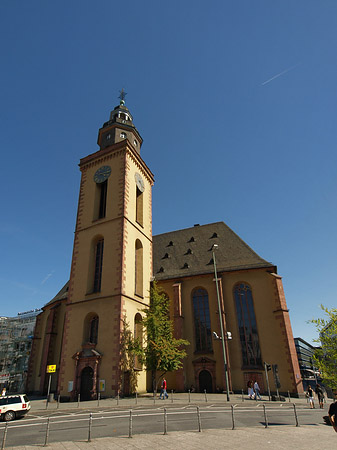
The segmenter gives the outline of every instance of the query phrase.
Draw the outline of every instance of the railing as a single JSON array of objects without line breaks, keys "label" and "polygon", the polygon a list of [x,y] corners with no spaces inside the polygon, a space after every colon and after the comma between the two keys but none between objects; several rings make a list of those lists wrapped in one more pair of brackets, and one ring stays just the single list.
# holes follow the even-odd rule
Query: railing
[{"label": "railing", "polygon": [[[199,402],[202,397],[204,399],[206,404],[208,401],[208,394],[205,389],[202,393],[192,393],[189,389],[185,395],[185,398],[187,393],[188,403],[192,403],[191,402],[192,397],[199,397]],[[288,390],[286,396],[278,394],[279,395],[271,395],[276,401],[283,401],[291,402],[292,400]],[[104,400],[116,401],[116,405],[119,406],[121,398],[118,392],[115,397],[105,398]],[[239,399],[243,402],[246,400],[250,402],[253,400],[245,398],[245,391],[243,389],[241,395],[236,393],[237,400]],[[80,407],[81,402],[83,402],[79,393],[75,401],[76,402],[67,402],[64,404],[73,404],[77,402],[77,407]],[[171,404],[176,396],[178,400],[183,394],[177,394],[171,389]],[[133,397],[126,397],[124,399],[130,400],[133,398],[135,402],[137,406],[139,397],[137,391]],[[60,395],[58,395],[56,399],[56,408],[59,409],[62,404]],[[97,402],[97,406],[100,406],[101,398],[100,392],[95,400],[90,400],[90,402]],[[147,398],[147,400],[152,400],[154,405],[158,399],[158,395],[153,394],[153,396]],[[46,402],[46,409],[48,409],[50,403],[51,403],[47,397]],[[257,398],[254,400],[257,402]],[[308,401],[307,397],[306,399],[307,403]]]},{"label": "railing", "polygon": [[[89,443],[93,438],[93,423],[97,428],[102,425],[103,421],[107,422],[110,430],[111,424],[119,426],[122,431],[119,435],[133,438],[135,419],[139,428],[144,432],[144,427],[142,423],[142,419],[154,417],[150,420],[154,423],[154,418],[160,418],[164,436],[170,431],[176,431],[174,423],[182,422],[181,417],[187,422],[187,417],[191,422],[190,429],[200,432],[204,429],[219,428],[231,430],[244,427],[242,423],[244,418],[253,417],[252,413],[256,414],[256,424],[247,426],[261,426],[261,429],[271,427],[273,423],[299,427],[299,422],[296,405],[294,404],[283,407],[263,403],[258,405],[247,408],[238,405],[218,406],[214,405],[206,406],[202,409],[199,405],[187,405],[176,410],[172,405],[161,408],[142,410],[133,409],[121,411],[111,410],[86,413],[78,413],[67,416],[54,417],[50,416],[36,419],[26,419],[24,423],[13,422],[4,424],[1,450],[5,449],[8,436],[18,437],[19,430],[24,428],[33,434],[33,427],[36,427],[36,437],[33,444],[37,444],[38,436],[44,436],[43,446],[47,446],[51,434],[65,430],[64,424],[71,425],[66,431],[81,432],[81,439],[86,439]],[[276,416],[280,419],[281,414],[285,420],[276,422],[270,421],[270,417]],[[221,425],[214,420],[211,424],[209,414],[213,414],[217,419],[221,419]],[[152,427],[145,432],[151,433],[159,432]],[[114,434],[107,432],[104,437],[110,437]],[[203,421],[208,422],[202,427]],[[70,424],[73,419],[75,424]],[[240,422],[239,427],[237,418]],[[85,424],[84,428],[81,423]]]}]

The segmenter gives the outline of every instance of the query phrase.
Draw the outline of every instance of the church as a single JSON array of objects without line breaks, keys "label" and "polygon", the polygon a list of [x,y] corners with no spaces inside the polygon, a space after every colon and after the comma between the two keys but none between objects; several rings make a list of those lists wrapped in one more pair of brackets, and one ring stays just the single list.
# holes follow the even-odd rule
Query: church
[{"label": "church", "polygon": [[[43,394],[47,393],[49,378],[46,367],[56,364],[56,371],[51,377],[51,392],[58,394],[63,399],[92,399],[130,393],[130,373],[121,371],[120,358],[120,340],[125,318],[135,337],[144,340],[142,311],[149,305],[149,285],[154,279],[170,301],[170,317],[174,326],[174,336],[190,341],[182,368],[166,375],[169,388],[178,392],[194,389],[199,392],[241,392],[249,381],[258,381],[262,392],[267,392],[267,367],[273,367],[273,374],[268,377],[271,390],[297,395],[303,392],[300,373],[288,310],[282,284],[282,278],[277,273],[277,267],[259,256],[223,222],[201,225],[197,224],[189,228],[152,236],[152,191],[154,176],[141,157],[142,138],[134,124],[132,114],[125,105],[125,96],[122,90],[119,102],[98,132],[98,151],[82,158],[79,165],[81,175],[70,279],[55,297],[46,304],[37,318],[27,377],[27,392]],[[137,392],[151,391],[150,377],[136,357],[134,364],[138,374]]]}]

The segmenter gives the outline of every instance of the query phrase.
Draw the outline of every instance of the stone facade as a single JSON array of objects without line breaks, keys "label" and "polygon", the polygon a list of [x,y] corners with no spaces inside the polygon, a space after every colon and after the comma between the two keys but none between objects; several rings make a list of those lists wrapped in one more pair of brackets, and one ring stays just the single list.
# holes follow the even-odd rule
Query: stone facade
[{"label": "stone facade", "polygon": [[[167,374],[168,388],[180,391],[191,389],[223,392],[227,388],[222,343],[213,337],[220,334],[220,316],[223,322],[226,335],[229,330],[233,339],[226,339],[224,346],[227,359],[228,389],[241,392],[250,380],[258,380],[262,393],[267,389],[263,362],[277,365],[281,391],[296,394],[302,392],[301,380],[287,307],[280,277],[275,266],[262,259],[222,222],[200,226],[155,236],[152,244],[152,195],[153,175],[140,156],[141,138],[132,121],[132,116],[122,101],[111,113],[110,118],[99,131],[98,142],[100,150],[80,160],[81,180],[70,279],[56,297],[43,307],[43,312],[38,316],[30,363],[27,389],[31,392],[45,393],[47,388],[46,365],[57,364],[57,371],[52,380],[52,392],[75,400],[79,394],[84,398],[116,395],[118,391],[127,395],[129,391],[128,373],[120,373],[120,342],[122,321],[125,317],[132,331],[136,331],[136,317],[149,303],[148,295],[151,279],[155,278],[170,300],[170,316],[173,322],[175,338],[186,338],[190,342],[183,368],[172,374]],[[143,368],[138,376],[138,392],[144,392],[152,386]],[[218,291],[215,282],[215,265],[214,244],[218,247],[217,262]],[[272,391],[276,388],[271,380]]]}]

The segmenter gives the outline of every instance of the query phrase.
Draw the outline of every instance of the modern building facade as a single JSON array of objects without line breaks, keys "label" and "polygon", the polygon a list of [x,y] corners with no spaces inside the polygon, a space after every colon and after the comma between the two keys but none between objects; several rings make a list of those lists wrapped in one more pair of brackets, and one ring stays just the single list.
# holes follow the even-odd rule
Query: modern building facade
[{"label": "modern building facade", "polygon": [[[124,318],[136,336],[142,338],[142,311],[149,303],[150,282],[154,278],[169,298],[175,335],[191,341],[184,367],[168,377],[169,389],[180,391],[194,387],[200,391],[223,391],[226,387],[223,356],[221,343],[213,339],[213,332],[219,333],[219,317],[223,318],[226,330],[231,332],[233,339],[225,345],[228,363],[229,389],[241,391],[250,379],[258,381],[263,391],[266,387],[263,365],[264,361],[278,365],[282,389],[297,394],[302,391],[301,379],[287,306],[280,277],[275,266],[262,259],[222,222],[166,233],[152,238],[152,209],[151,192],[154,180],[151,172],[139,154],[142,141],[122,96],[120,105],[116,106],[98,134],[99,150],[80,160],[81,180],[70,280],[52,300],[43,307],[43,312],[38,317],[29,369],[27,389],[33,392],[45,393],[47,388],[46,367],[51,364],[57,364],[57,371],[52,380],[52,390],[62,396],[75,399],[79,393],[83,399],[115,395],[119,392],[130,394],[130,375],[120,369],[120,341]],[[135,365],[138,372],[138,392],[144,392],[150,387],[145,369],[135,359]],[[214,277],[214,262],[211,249],[214,243],[218,245],[217,260],[221,307],[219,312]]]},{"label": "modern building facade", "polygon": [[24,391],[25,387],[30,353],[33,340],[34,329],[37,315],[42,311],[38,309],[19,314],[15,317],[0,317],[0,388],[4,387],[10,392],[17,392]]},{"label": "modern building facade", "polygon": [[315,366],[315,362],[313,357],[316,349],[317,348],[301,338],[298,337],[294,339],[300,370],[303,385],[303,389],[306,390],[309,384],[314,388],[317,382],[317,381],[321,381],[319,374],[318,368]]}]

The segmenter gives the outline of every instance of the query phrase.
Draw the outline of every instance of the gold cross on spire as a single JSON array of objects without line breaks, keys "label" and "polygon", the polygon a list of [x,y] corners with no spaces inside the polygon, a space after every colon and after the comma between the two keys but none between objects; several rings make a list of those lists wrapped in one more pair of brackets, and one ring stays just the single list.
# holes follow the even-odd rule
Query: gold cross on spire
[{"label": "gold cross on spire", "polygon": [[120,104],[123,105],[125,104],[125,98],[127,94],[124,90],[124,88],[122,88],[122,90],[120,92],[119,98],[121,99]]}]

